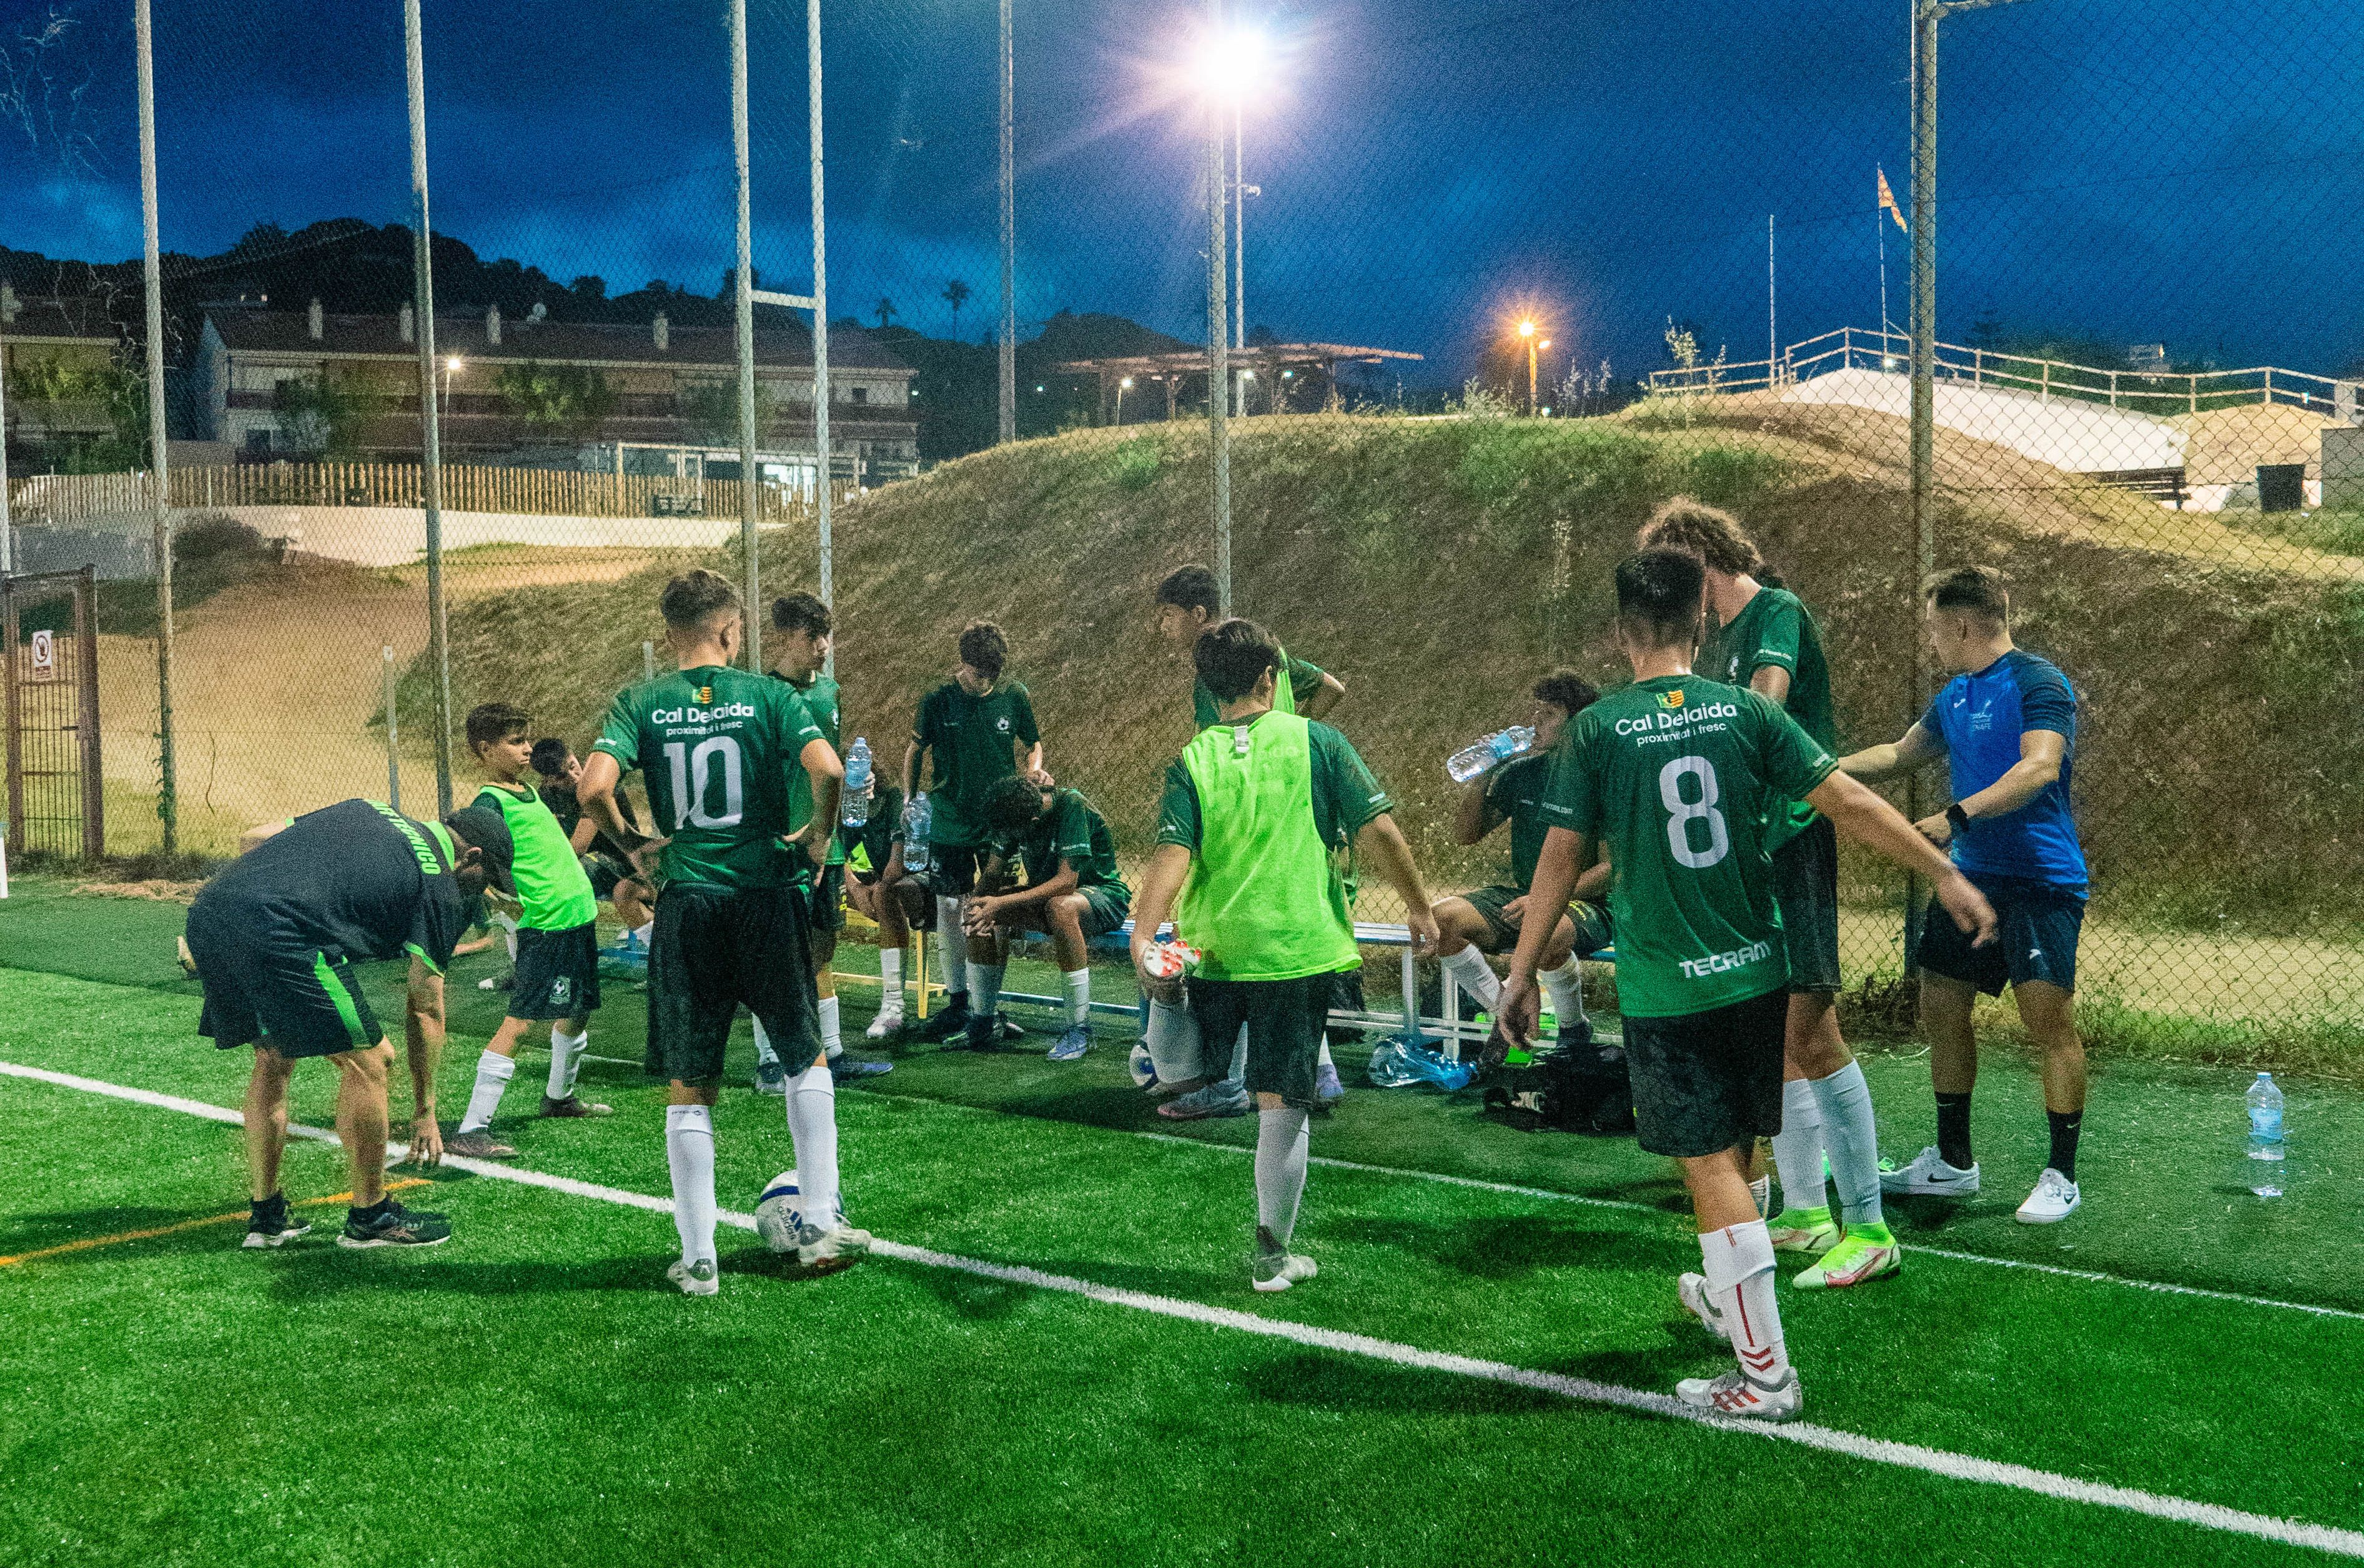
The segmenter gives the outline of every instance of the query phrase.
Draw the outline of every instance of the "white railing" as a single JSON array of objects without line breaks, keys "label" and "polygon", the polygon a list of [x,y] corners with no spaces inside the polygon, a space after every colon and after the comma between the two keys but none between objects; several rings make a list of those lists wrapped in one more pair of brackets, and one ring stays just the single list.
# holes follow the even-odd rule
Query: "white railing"
[{"label": "white railing", "polygon": [[[2090,402],[2159,417],[2244,406],[2281,405],[2358,423],[2361,384],[2269,366],[2194,373],[2156,372],[2105,368],[1939,342],[1933,373],[1938,380],[2033,395],[2040,399]],[[1845,328],[1790,346],[1779,359],[1652,372],[1647,387],[1652,396],[1691,396],[1778,389],[1839,369],[1869,369],[1904,374],[1911,362],[1911,340],[1905,334]]]}]

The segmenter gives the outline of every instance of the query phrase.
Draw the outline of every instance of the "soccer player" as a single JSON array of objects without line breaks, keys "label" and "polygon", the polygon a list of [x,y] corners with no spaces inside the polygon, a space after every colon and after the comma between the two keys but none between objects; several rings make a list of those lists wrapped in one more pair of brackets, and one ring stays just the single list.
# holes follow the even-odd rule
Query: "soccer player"
[{"label": "soccer player", "polygon": [[982,813],[986,830],[1000,847],[990,868],[999,881],[1010,861],[1022,865],[1026,881],[1012,890],[972,896],[966,914],[970,933],[993,944],[995,959],[973,969],[970,1027],[973,1049],[991,1049],[997,1026],[996,1013],[1009,931],[1047,932],[1064,976],[1069,1023],[1047,1052],[1050,1061],[1069,1062],[1085,1056],[1089,1043],[1090,981],[1087,941],[1119,929],[1128,915],[1131,894],[1118,870],[1111,833],[1104,818],[1080,791],[1067,787],[1045,788],[1016,775],[998,781],[986,797]]},{"label": "soccer player", "polygon": [[[1474,846],[1506,821],[1510,826],[1508,881],[1439,900],[1435,906],[1443,967],[1481,1010],[1492,1014],[1499,1003],[1500,984],[1486,957],[1515,950],[1538,855],[1548,828],[1541,806],[1553,756],[1570,719],[1598,698],[1596,688],[1572,671],[1559,670],[1538,681],[1532,689],[1534,742],[1529,752],[1498,765],[1466,786],[1455,810],[1455,841]],[[1609,945],[1611,926],[1601,903],[1610,882],[1606,862],[1595,862],[1578,882],[1577,915],[1563,919],[1545,946],[1539,977],[1562,1028],[1583,1016],[1579,958]]]},{"label": "soccer player", "polygon": [[909,874],[904,865],[903,793],[883,781],[875,785],[870,817],[860,829],[841,828],[841,842],[850,841],[845,862],[850,876],[845,889],[850,903],[877,925],[882,998],[880,1008],[864,1033],[873,1041],[893,1039],[904,1027],[903,990],[906,951],[910,944],[912,923],[931,917],[931,896],[920,879]]},{"label": "soccer player", "polygon": [[627,689],[616,698],[585,766],[579,792],[586,815],[623,840],[633,836],[615,807],[615,790],[626,772],[642,771],[655,839],[635,846],[635,865],[657,871],[658,897],[649,967],[648,1072],[669,1084],[665,1140],[682,1254],[667,1274],[688,1296],[712,1296],[719,1290],[713,1119],[732,1020],[742,1004],[761,1021],[786,1061],[797,1064],[785,1101],[804,1208],[795,1238],[799,1261],[809,1266],[866,1251],[870,1237],[844,1223],[831,1077],[820,1042],[807,881],[826,863],[827,840],[815,835],[789,847],[794,773],[802,770],[816,820],[834,820],[842,770],[834,751],[788,684],[732,668],[745,627],[740,598],[727,579],[701,568],[670,580],[659,601],[676,672]]},{"label": "soccer player", "polygon": [[[1220,617],[1221,592],[1214,572],[1196,562],[1175,569],[1160,581],[1154,592],[1156,629],[1187,659],[1194,659],[1198,639]],[[1345,687],[1336,676],[1279,650],[1273,710],[1313,719],[1323,719],[1344,696]],[[1161,1115],[1176,1120],[1244,1115],[1253,1103],[1242,1082],[1246,1046],[1235,1046],[1226,1074],[1199,1080],[1159,1108]],[[1153,1004],[1150,1025],[1153,1036],[1179,1040],[1184,1057],[1195,1052],[1193,1023]],[[1325,1036],[1317,1059],[1317,1097],[1323,1106],[1336,1105],[1344,1093]],[[1203,680],[1193,677],[1193,728],[1201,729],[1217,721],[1219,702]],[[1360,966],[1340,977],[1333,1005],[1358,1011],[1363,1007]]]},{"label": "soccer player", "polygon": [[1762,695],[1696,676],[1690,668],[1702,628],[1703,571],[1695,557],[1668,550],[1632,555],[1616,569],[1616,637],[1635,679],[1578,716],[1557,756],[1544,803],[1551,821],[1501,1005],[1493,1050],[1526,1041],[1539,1015],[1534,978],[1550,933],[1597,839],[1610,842],[1620,1001],[1641,1148],[1679,1160],[1697,1218],[1705,1271],[1678,1283],[1683,1304],[1735,1349],[1735,1371],[1678,1385],[1680,1400],[1734,1417],[1786,1421],[1802,1411],[1802,1389],[1786,1351],[1774,1286],[1775,1254],[1745,1176],[1755,1139],[1780,1131],[1787,965],[1767,838],[1767,819],[1786,801],[1806,799],[1849,836],[1934,882],[1941,906],[1979,942],[1990,939],[1995,917],[1981,895],[1884,801],[1841,773],[1824,750]]},{"label": "soccer player", "polygon": [[1143,990],[1172,1003],[1178,985],[1151,973],[1157,927],[1172,914],[1178,937],[1200,954],[1186,988],[1206,1040],[1228,1042],[1244,1027],[1248,1049],[1244,1080],[1260,1113],[1254,1168],[1258,1226],[1250,1278],[1257,1291],[1280,1291],[1316,1275],[1315,1260],[1290,1250],[1307,1170],[1317,1057],[1336,974],[1361,965],[1340,861],[1349,850],[1370,862],[1401,895],[1415,951],[1433,951],[1437,932],[1424,885],[1383,793],[1350,744],[1333,728],[1273,708],[1282,654],[1257,624],[1232,618],[1202,633],[1193,656],[1196,672],[1219,702],[1218,723],[1202,729],[1166,773],[1157,838],[1134,919],[1132,952]]},{"label": "soccer player", "polygon": [[600,1005],[596,903],[592,884],[557,817],[523,779],[531,770],[527,713],[505,703],[481,705],[467,715],[464,736],[486,779],[470,805],[455,817],[467,839],[485,848],[495,886],[519,901],[516,974],[505,1018],[478,1060],[474,1087],[464,1116],[447,1147],[451,1152],[476,1158],[507,1158],[517,1151],[491,1136],[491,1123],[516,1065],[514,1056],[529,1029],[537,1022],[549,1024],[552,1058],[541,1113],[545,1118],[585,1118],[609,1115],[609,1106],[583,1101],[574,1092],[581,1060],[587,1048],[587,1016]]},{"label": "soccer player", "polygon": [[299,1060],[326,1056],[340,1072],[336,1123],[351,1171],[352,1199],[339,1244],[353,1248],[437,1245],[452,1234],[445,1216],[408,1211],[384,1192],[392,1050],[352,968],[362,962],[410,956],[405,1025],[415,1113],[408,1157],[423,1166],[440,1162],[444,1144],[436,1117],[435,1081],[444,1040],[443,968],[489,878],[483,847],[468,841],[463,826],[416,822],[376,802],[354,798],[291,819],[274,832],[249,834],[247,851],[203,887],[188,912],[184,940],[205,995],[199,1031],[225,1051],[252,1044],[255,1058],[243,1108],[251,1200],[245,1248],[275,1248],[310,1228],[291,1216],[278,1177],[285,1140],[288,1084]]},{"label": "soccer player", "polygon": [[997,781],[1016,774],[1043,783],[1043,747],[1030,695],[1021,683],[1004,677],[1009,645],[998,627],[980,620],[965,628],[959,638],[959,662],[951,678],[921,700],[901,774],[906,795],[920,793],[921,758],[931,762],[930,866],[947,995],[945,1006],[923,1025],[919,1037],[957,1050],[975,1042],[968,1027],[972,978],[993,960],[992,946],[965,939],[961,903],[975,886],[987,844],[981,817],[984,799]]},{"label": "soccer player", "polygon": [[[1838,953],[1836,837],[1831,823],[1801,802],[1779,806],[1767,828],[1789,968],[1782,1129],[1772,1144],[1785,1207],[1769,1223],[1775,1249],[1819,1256],[1796,1282],[1801,1288],[1847,1287],[1893,1274],[1901,1267],[1901,1249],[1884,1223],[1876,1123],[1868,1085],[1842,1038],[1834,1005],[1842,982]],[[1801,602],[1786,589],[1761,582],[1762,557],[1735,517],[1688,496],[1661,505],[1642,531],[1642,546],[1675,550],[1700,559],[1719,631],[1701,654],[1699,668],[1715,681],[1753,689],[1784,709],[1824,751],[1836,751],[1829,674],[1817,624]],[[1826,1135],[1830,1170],[1840,1196],[1839,1226],[1833,1223],[1823,1184]]]},{"label": "soccer player", "polygon": [[1970,1108],[1979,1060],[1971,1014],[1978,991],[1997,996],[2008,984],[2024,1027],[2044,1052],[2041,1073],[2049,1129],[2047,1163],[2015,1217],[2024,1224],[2056,1223],[2082,1202],[2076,1164],[2086,1093],[2085,1053],[2073,1020],[2075,964],[2089,877],[2069,801],[2077,699],[2065,675],[2053,663],[2016,647],[2010,631],[2010,597],[2004,578],[1991,567],[1966,566],[1939,577],[1924,590],[1925,629],[1939,663],[1955,675],[1901,741],[1856,752],[1841,764],[1857,779],[1883,779],[1947,759],[1953,805],[1915,825],[1988,896],[2002,916],[2002,940],[1992,948],[1969,947],[1942,921],[1923,919],[1919,944],[1920,1014],[1929,1041],[1939,1141],[1882,1180],[1890,1193],[1961,1197],[1977,1194],[1981,1177],[1970,1140]]},{"label": "soccer player", "polygon": [[[557,819],[591,881],[596,897],[609,901],[629,939],[637,940],[644,952],[653,912],[653,892],[632,868],[629,849],[597,828],[583,812],[576,794],[583,766],[572,749],[561,738],[546,737],[534,742],[530,762],[539,778],[538,795]],[[618,793],[617,806],[627,826],[638,831],[638,819],[628,795]]]},{"label": "soccer player", "polygon": [[[797,833],[826,837],[829,856],[813,890],[811,929],[821,1038],[833,1077],[841,1080],[891,1073],[892,1063],[846,1057],[842,1040],[839,1001],[831,967],[840,932],[843,927],[844,852],[833,821],[815,820],[809,788],[798,774],[791,817]],[[800,592],[775,599],[770,611],[778,652],[771,673],[794,688],[833,748],[840,747],[840,685],[825,670],[831,639],[831,614],[817,596]],[[765,1094],[785,1094],[786,1073],[759,1018],[753,1029],[758,1055],[757,1089]]]}]

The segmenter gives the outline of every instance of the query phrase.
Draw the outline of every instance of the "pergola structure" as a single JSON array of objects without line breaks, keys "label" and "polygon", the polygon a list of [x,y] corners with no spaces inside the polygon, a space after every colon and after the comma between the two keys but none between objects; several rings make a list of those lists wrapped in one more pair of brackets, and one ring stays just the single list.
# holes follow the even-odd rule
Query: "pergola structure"
[{"label": "pergola structure", "polygon": [[[1266,412],[1287,412],[1289,385],[1304,370],[1319,371],[1323,385],[1323,406],[1336,406],[1336,367],[1341,364],[1422,360],[1420,353],[1371,347],[1310,342],[1254,345],[1231,350],[1231,362],[1243,382],[1264,384],[1267,388]],[[1207,350],[1202,349],[1070,361],[1053,366],[1054,374],[1096,376],[1098,384],[1100,423],[1109,424],[1121,387],[1128,378],[1145,396],[1153,384],[1162,389],[1166,419],[1176,418],[1182,383],[1192,379],[1203,384],[1208,375]]]}]

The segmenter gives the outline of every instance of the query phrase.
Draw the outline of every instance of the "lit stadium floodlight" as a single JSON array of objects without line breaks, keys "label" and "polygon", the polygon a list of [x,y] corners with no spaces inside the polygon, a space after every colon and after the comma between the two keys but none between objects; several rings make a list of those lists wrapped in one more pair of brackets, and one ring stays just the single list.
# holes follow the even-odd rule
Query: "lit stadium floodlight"
[{"label": "lit stadium floodlight", "polygon": [[1231,101],[1243,100],[1268,79],[1270,52],[1263,31],[1254,28],[1237,28],[1204,38],[1196,54],[1195,72],[1201,89],[1211,96]]}]

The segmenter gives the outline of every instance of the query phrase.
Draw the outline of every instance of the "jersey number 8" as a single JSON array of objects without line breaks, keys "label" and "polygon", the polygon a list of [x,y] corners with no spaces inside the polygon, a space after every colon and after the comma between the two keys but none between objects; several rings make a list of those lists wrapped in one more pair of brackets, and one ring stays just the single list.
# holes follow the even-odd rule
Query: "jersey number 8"
[{"label": "jersey number 8", "polygon": [[[1662,801],[1670,815],[1666,829],[1672,855],[1678,863],[1693,870],[1706,870],[1721,862],[1730,851],[1730,841],[1726,819],[1716,807],[1720,795],[1719,783],[1712,763],[1703,756],[1692,755],[1673,759],[1660,771],[1659,788]],[[1684,799],[1683,781],[1687,776],[1698,780],[1699,799],[1692,801]],[[1694,847],[1692,824],[1704,823],[1708,841],[1704,847]]]},{"label": "jersey number 8", "polygon": [[[728,735],[710,737],[691,749],[683,741],[669,742],[663,747],[676,817],[674,831],[686,827],[723,828],[737,826],[742,818],[744,799],[743,767],[738,740]],[[717,757],[720,762],[722,804],[720,812],[710,812],[707,806]]]}]

